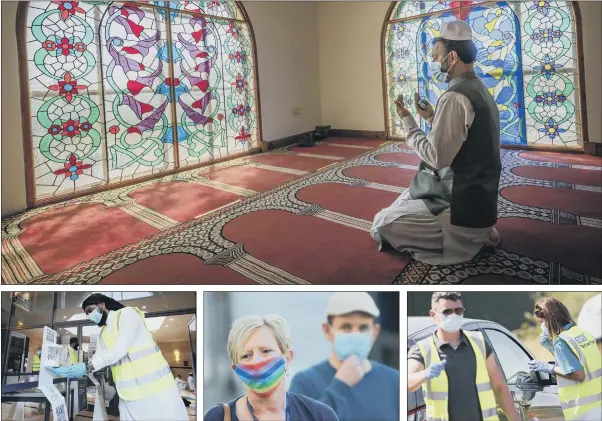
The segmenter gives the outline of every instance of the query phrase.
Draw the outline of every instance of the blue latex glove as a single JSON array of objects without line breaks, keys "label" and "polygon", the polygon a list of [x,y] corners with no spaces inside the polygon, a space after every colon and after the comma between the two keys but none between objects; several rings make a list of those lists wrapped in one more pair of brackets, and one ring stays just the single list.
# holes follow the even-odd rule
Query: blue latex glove
[{"label": "blue latex glove", "polygon": [[438,363],[431,364],[426,370],[425,377],[426,379],[430,379],[438,377],[445,368],[446,364],[447,364],[447,360],[443,360],[442,362]]},{"label": "blue latex glove", "polygon": [[542,332],[539,338],[541,346],[543,347],[552,353],[554,353],[554,349],[553,342],[549,337],[547,333],[543,332]]},{"label": "blue latex glove", "polygon": [[537,371],[545,373],[552,374],[554,373],[554,365],[543,361],[532,360],[534,361],[529,361],[528,366],[529,364],[529,369],[532,371]]},{"label": "blue latex glove", "polygon": [[87,373],[86,365],[83,363],[78,363],[70,366],[58,367],[45,367],[52,373],[57,377],[66,378],[76,378],[85,376]]}]

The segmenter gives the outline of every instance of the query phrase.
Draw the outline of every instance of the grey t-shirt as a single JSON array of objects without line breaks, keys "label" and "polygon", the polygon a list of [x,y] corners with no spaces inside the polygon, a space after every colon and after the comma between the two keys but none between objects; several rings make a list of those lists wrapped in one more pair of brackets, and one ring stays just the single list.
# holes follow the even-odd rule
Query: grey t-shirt
[{"label": "grey t-shirt", "polygon": [[[481,410],[475,381],[476,375],[476,359],[472,347],[462,331],[461,338],[461,342],[455,350],[448,344],[444,343],[433,333],[433,337],[438,350],[439,357],[445,355],[447,359],[447,363],[445,371],[448,378],[448,390],[449,396],[448,405],[449,421],[482,421]],[[410,348],[408,355],[408,359],[413,359],[419,361],[424,365],[424,360],[417,344]],[[486,357],[489,357],[493,351],[489,343],[485,340],[486,353]]]}]

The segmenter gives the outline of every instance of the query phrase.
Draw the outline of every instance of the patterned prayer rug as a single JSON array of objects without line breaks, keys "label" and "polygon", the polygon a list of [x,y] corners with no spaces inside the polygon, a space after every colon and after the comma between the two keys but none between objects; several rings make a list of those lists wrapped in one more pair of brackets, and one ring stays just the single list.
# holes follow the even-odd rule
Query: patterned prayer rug
[{"label": "patterned prayer rug", "polygon": [[374,216],[408,187],[420,160],[404,143],[362,139],[331,138],[311,148],[292,146],[183,173],[34,210],[2,220],[2,283],[65,284],[386,284],[602,284],[602,159],[585,155],[502,150],[503,172],[500,185],[498,229],[502,243],[494,254],[483,253],[464,265],[428,266],[397,252],[380,252],[368,233]]}]

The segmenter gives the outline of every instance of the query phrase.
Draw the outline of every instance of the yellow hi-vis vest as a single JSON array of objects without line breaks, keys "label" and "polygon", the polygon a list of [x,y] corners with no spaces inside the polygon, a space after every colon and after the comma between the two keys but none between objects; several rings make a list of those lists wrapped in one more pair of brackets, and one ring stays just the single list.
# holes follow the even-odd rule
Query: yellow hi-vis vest
[{"label": "yellow hi-vis vest", "polygon": [[[473,332],[463,331],[470,343],[474,352],[476,361],[476,376],[475,381],[482,414],[483,421],[498,421],[497,408],[495,397],[491,385],[489,376],[486,365],[486,351],[484,339],[482,334],[478,332]],[[428,379],[422,385],[426,405],[427,421],[449,421],[448,406],[448,379],[444,369],[438,378]],[[425,363],[425,368],[432,364],[441,362],[433,336],[429,337],[420,341],[418,345]]]},{"label": "yellow hi-vis vest", "polygon": [[40,362],[41,362],[40,358],[37,354],[34,354],[33,359],[32,370],[33,372],[41,370],[40,369]]},{"label": "yellow hi-vis vest", "polygon": [[[141,318],[150,341],[144,345],[131,347],[125,356],[111,367],[113,379],[116,385],[117,392],[120,398],[129,401],[140,400],[163,392],[176,386],[175,382],[168,363],[163,356],[154,338],[146,326],[144,314],[138,309],[134,308]],[[121,310],[117,310],[112,318],[111,332],[105,325],[100,334],[100,341],[107,349],[111,349],[116,343],[118,336],[118,326]]]},{"label": "yellow hi-vis vest", "polygon": [[559,337],[565,340],[582,365],[585,375],[584,381],[578,382],[557,376],[560,400],[566,421],[579,420],[587,413],[589,419],[596,419],[590,416],[596,413],[596,408],[602,416],[602,356],[592,335],[577,326],[573,326],[569,329],[560,333]]},{"label": "yellow hi-vis vest", "polygon": [[69,345],[68,350],[69,354],[73,365],[78,363],[78,355],[76,351],[70,346]]}]

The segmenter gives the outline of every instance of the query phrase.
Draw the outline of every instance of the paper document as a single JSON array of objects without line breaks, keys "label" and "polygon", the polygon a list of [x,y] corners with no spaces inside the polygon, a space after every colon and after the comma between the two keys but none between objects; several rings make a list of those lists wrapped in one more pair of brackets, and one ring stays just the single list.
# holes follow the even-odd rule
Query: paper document
[{"label": "paper document", "polygon": [[106,411],[105,401],[102,390],[102,387],[99,381],[92,374],[88,374],[89,379],[94,383],[96,391],[95,396],[94,408],[93,417],[93,421],[108,421],[108,415]]},{"label": "paper document", "polygon": [[61,346],[56,344],[58,336],[57,332],[45,326],[43,334],[42,353],[40,360],[40,368],[38,380],[38,388],[48,400],[52,408],[54,421],[69,421],[68,413],[64,398],[53,383],[54,376],[45,367],[56,367],[60,366],[60,360]]}]

